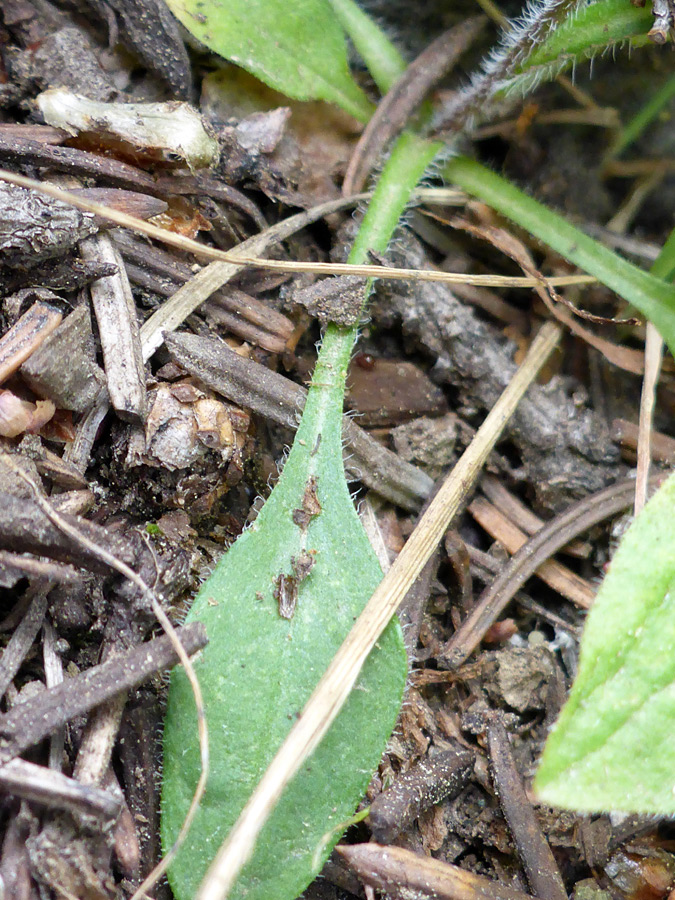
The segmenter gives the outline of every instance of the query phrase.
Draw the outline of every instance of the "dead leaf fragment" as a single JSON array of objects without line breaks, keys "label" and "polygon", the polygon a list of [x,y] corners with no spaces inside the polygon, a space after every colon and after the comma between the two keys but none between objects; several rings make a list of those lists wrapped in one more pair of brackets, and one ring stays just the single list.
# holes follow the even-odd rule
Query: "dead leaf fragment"
[{"label": "dead leaf fragment", "polygon": [[297,604],[298,592],[298,581],[294,576],[281,573],[275,581],[275,588],[273,594],[278,603],[279,615],[284,618],[290,620],[293,616]]},{"label": "dead leaf fragment", "polygon": [[26,432],[36,432],[53,417],[55,412],[55,407],[51,400],[38,400],[34,402],[21,399],[9,390],[0,390],[0,436],[12,438]]},{"label": "dead leaf fragment", "polygon": [[292,517],[294,523],[303,530],[306,530],[313,517],[317,516],[321,513],[322,508],[317,495],[317,482],[315,476],[310,476],[307,483],[303,496],[302,507],[297,509],[293,510]]},{"label": "dead leaf fragment", "polygon": [[190,382],[182,382],[174,385],[163,384],[149,394],[150,410],[146,426],[146,449],[140,461],[152,465],[161,465],[171,470],[189,467],[209,450],[219,452],[224,462],[228,462],[237,450],[242,449],[249,422],[248,414],[206,394]]}]

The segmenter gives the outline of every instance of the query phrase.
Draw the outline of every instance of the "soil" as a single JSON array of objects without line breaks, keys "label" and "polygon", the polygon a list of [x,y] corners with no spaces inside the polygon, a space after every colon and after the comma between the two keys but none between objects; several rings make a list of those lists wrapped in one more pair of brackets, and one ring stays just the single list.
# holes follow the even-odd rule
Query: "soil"
[{"label": "soil", "polygon": [[[161,727],[168,669],[176,660],[147,597],[94,551],[101,546],[161,592],[163,607],[177,626],[201,582],[255,514],[278,475],[326,321],[353,322],[362,281],[243,269],[181,321],[176,333],[144,353],[145,324],[200,268],[195,258],[3,182],[0,186],[0,637],[0,789],[0,868],[5,898],[69,897],[96,900],[129,896],[160,859]],[[363,803],[381,796],[371,820],[348,831],[347,845],[377,839],[440,860],[524,894],[574,896],[580,900],[661,900],[675,887],[675,859],[668,822],[603,815],[590,818],[533,807],[551,854],[541,863],[554,885],[546,894],[532,879],[532,847],[523,846],[519,830],[534,812],[528,788],[546,737],[574,677],[584,616],[633,497],[621,484],[634,468],[641,379],[571,333],[514,415],[484,474],[401,613],[410,657],[410,684],[400,720]],[[292,215],[335,199],[360,129],[348,116],[319,104],[290,101],[191,47],[159,0],[4,0],[0,12],[0,166],[71,189],[216,247],[226,250]],[[355,415],[345,432],[359,476],[352,489],[371,500],[386,553],[396,558],[435,482],[451,468],[508,382],[548,311],[534,291],[381,281],[372,299],[352,364],[346,406]],[[538,123],[538,115],[576,105],[563,86],[554,83],[479,132],[472,151],[603,240],[620,241],[625,252],[646,268],[671,228],[673,180],[664,175],[645,192],[639,177],[607,177],[601,165],[609,134],[589,116],[580,124]],[[193,172],[182,158],[95,132],[73,136],[44,122],[35,99],[40,92],[58,86],[106,102],[192,100],[219,146],[219,163]],[[519,276],[522,270],[496,246],[476,236],[492,227],[517,240],[543,272],[567,272],[565,263],[479,205],[468,203],[451,229],[457,208],[420,207],[411,213],[382,263]],[[510,557],[545,522],[555,535],[557,516],[592,497],[598,520],[551,545],[554,568],[531,578],[458,657],[452,636]],[[596,60],[594,77],[578,71],[576,87],[626,121],[665,77],[667,49],[647,48],[634,60]],[[315,221],[268,248],[275,259],[342,261],[361,212],[346,208]],[[304,897],[331,900],[372,895],[336,854]],[[672,367],[667,364],[658,387],[656,469],[671,461],[674,393]],[[601,318],[622,314],[618,297],[598,285],[567,297]],[[407,36],[405,3],[392,27],[409,56],[421,50],[437,31],[421,19]],[[663,120],[631,152],[644,161],[672,146],[672,123]],[[628,331],[622,342],[641,358],[643,327]],[[618,344],[617,326],[584,323],[591,332]],[[206,637],[192,625],[182,637],[194,652]],[[318,501],[310,493],[297,513],[309,523]],[[75,541],[62,523],[75,525],[87,541]],[[43,497],[58,514],[49,519]]]}]

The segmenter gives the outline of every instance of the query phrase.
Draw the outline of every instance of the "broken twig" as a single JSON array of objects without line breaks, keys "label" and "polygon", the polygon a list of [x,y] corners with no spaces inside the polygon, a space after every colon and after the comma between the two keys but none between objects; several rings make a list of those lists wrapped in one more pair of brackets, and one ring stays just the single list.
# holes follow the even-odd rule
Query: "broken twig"
[{"label": "broken twig", "polygon": [[399,847],[384,847],[374,843],[349,846],[337,846],[336,851],[366,884],[398,900],[413,897],[431,900],[533,900],[530,895],[487,878],[429,857],[424,857]]},{"label": "broken twig", "polygon": [[531,804],[527,797],[512,756],[508,736],[500,718],[496,714],[488,724],[488,743],[493,781],[499,802],[516,845],[531,888],[536,896],[544,900],[567,900],[567,893],[554,857],[537,821]]}]

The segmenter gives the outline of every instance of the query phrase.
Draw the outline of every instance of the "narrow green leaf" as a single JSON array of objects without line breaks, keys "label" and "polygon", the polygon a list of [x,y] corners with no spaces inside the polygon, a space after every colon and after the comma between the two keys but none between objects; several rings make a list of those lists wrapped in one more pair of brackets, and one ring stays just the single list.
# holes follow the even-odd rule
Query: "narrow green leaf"
[{"label": "narrow green leaf", "polygon": [[646,128],[654,121],[675,98],[675,76],[671,75],[664,82],[658,90],[650,96],[641,108],[625,126],[621,129],[612,142],[604,157],[605,162],[614,159],[620,155],[645,132]]},{"label": "narrow green leaf", "polygon": [[562,217],[522,192],[505,179],[467,157],[457,157],[447,163],[444,172],[447,179],[483,201],[532,234],[571,262],[596,278],[634,306],[655,325],[671,351],[675,354],[675,287],[634,265],[585,234]]},{"label": "narrow green leaf", "polygon": [[[227,553],[199,593],[188,618],[204,621],[211,641],[195,663],[205,702],[210,736],[211,770],[205,796],[187,840],[168,874],[177,900],[190,900],[217,851],[332,658],[380,580],[382,573],[355,511],[344,476],[341,431],[344,384],[356,330],[329,326],[313,376],[304,413],[282,476],[254,523]],[[319,863],[312,856],[326,833],[351,815],[379,761],[398,714],[408,668],[399,624],[392,622],[369,657],[354,691],[324,740],[290,784],[260,836],[254,856],[242,872],[232,896],[249,900],[294,900],[317,873],[339,835],[324,846]],[[184,672],[173,670],[164,732],[163,843],[168,849],[179,830],[199,774],[199,758],[193,700]],[[362,262],[370,249],[384,250],[412,190],[433,156],[433,146],[407,134],[400,138],[382,174],[349,260]]]},{"label": "narrow green leaf", "polygon": [[675,532],[670,526],[675,505],[675,476],[671,476],[640,513],[624,536],[586,622],[582,643],[578,674],[569,699],[547,743],[535,781],[536,794],[543,802],[587,812],[613,810],[671,815],[675,812],[675,756],[671,749],[675,713]]},{"label": "narrow green leaf", "polygon": [[355,0],[330,0],[333,11],[365,63],[380,92],[384,95],[407,68],[405,60],[399,51],[373,19],[361,10]]},{"label": "narrow green leaf", "polygon": [[675,275],[675,229],[673,229],[669,235],[661,249],[657,258],[652,265],[650,269],[651,274],[663,279],[672,280]]},{"label": "narrow green leaf", "polygon": [[364,123],[369,119],[374,109],[350,75],[343,31],[333,12],[328,0],[246,0],[166,0],[167,4],[182,24],[205,46],[248,71],[270,86],[293,98],[301,100],[321,99],[338,105]]}]

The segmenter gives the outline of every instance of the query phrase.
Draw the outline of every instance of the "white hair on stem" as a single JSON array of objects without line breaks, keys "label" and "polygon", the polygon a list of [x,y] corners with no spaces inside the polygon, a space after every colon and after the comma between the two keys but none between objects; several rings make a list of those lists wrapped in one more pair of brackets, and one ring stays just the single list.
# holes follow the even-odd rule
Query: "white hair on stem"
[{"label": "white hair on stem", "polygon": [[518,73],[518,69],[538,46],[564,21],[568,20],[587,4],[587,0],[529,0],[520,17],[511,22],[511,27],[505,31],[499,43],[484,61],[482,66],[465,89],[459,92],[457,98],[438,125],[438,130],[445,132],[447,136],[457,135],[464,127],[473,125],[474,120],[482,113],[497,93],[504,91],[508,95],[526,93],[538,84],[545,73],[553,72],[557,66],[563,67],[566,61],[557,60],[535,72]]}]

